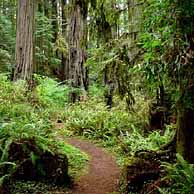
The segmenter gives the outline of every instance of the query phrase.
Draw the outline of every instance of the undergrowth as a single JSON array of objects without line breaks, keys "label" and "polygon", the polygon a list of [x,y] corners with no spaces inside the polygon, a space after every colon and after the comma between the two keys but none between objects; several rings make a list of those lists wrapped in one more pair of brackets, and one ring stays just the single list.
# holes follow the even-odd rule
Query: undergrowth
[{"label": "undergrowth", "polygon": [[66,85],[55,80],[44,76],[42,76],[35,74],[34,76],[37,83],[37,87],[35,88],[35,92],[36,96],[41,104],[48,108],[49,107],[53,107],[56,109],[54,110],[60,109],[60,108],[65,106],[68,102],[68,94],[70,90],[70,88]]},{"label": "undergrowth", "polygon": [[175,131],[173,126],[166,126],[166,129],[163,131],[154,131],[147,134],[148,129],[149,125],[149,115],[150,101],[146,101],[142,96],[136,94],[137,103],[133,106],[133,110],[129,111],[126,108],[124,103],[119,100],[116,96],[114,100],[114,105],[111,110],[107,109],[107,108],[102,98],[100,99],[90,93],[90,97],[87,101],[79,102],[69,106],[67,105],[64,112],[62,117],[63,123],[63,128],[64,129],[60,130],[62,135],[76,135],[81,136],[101,144],[109,149],[115,152],[117,156],[119,164],[124,165],[126,158],[133,157],[134,153],[141,150],[158,150],[163,145],[170,141],[173,136]]},{"label": "undergrowth", "polygon": [[[55,82],[50,79],[41,80],[41,83],[34,89],[36,90],[29,91],[25,82],[21,81],[11,83],[8,79],[6,75],[0,74],[0,143],[0,167],[6,165],[10,165],[10,170],[5,173],[1,172],[0,175],[0,180],[2,184],[5,178],[11,174],[17,166],[17,161],[10,163],[8,159],[8,155],[9,147],[12,142],[16,142],[22,140],[34,139],[39,147],[43,150],[53,153],[58,153],[63,155],[67,155],[69,162],[69,174],[72,176],[76,176],[78,172],[82,171],[88,159],[88,156],[72,146],[67,144],[62,140],[55,139],[53,128],[54,128],[52,118],[53,114],[59,114],[52,108],[61,101],[60,107],[64,106],[64,96],[62,99],[62,96],[66,90],[60,90],[59,86]],[[50,89],[56,88],[54,89],[58,90],[59,88],[58,94],[55,90],[54,93],[48,93],[47,87],[50,83]]]},{"label": "undergrowth", "polygon": [[184,194],[193,193],[194,187],[194,164],[190,164],[186,161],[183,158],[180,154],[177,154],[177,162],[173,164],[167,163],[163,163],[163,166],[165,170],[167,173],[166,177],[164,179],[168,181],[169,183],[169,187],[167,188],[159,188],[160,193],[163,194],[169,193],[172,194]]},{"label": "undergrowth", "polygon": [[162,135],[160,131],[155,131],[151,133],[146,136],[141,134],[134,126],[133,131],[134,132],[130,133],[126,132],[126,133],[122,135],[121,140],[122,141],[121,148],[125,153],[129,153],[129,155],[134,156],[135,153],[139,151],[149,150],[150,151],[156,151],[160,149],[162,145],[164,145],[171,140],[174,136],[175,130],[174,131],[174,126],[170,125],[168,126],[166,126],[166,128],[163,133]]},{"label": "undergrowth", "polygon": [[[129,158],[134,156],[135,152],[143,150],[157,150],[171,139],[174,134],[174,126],[166,126],[166,130],[162,131],[156,131],[148,133],[149,121],[150,101],[144,99],[143,95],[137,93],[134,95],[136,102],[131,110],[127,110],[124,103],[115,95],[114,100],[113,107],[110,111],[106,106],[103,99],[103,89],[96,85],[90,86],[88,99],[74,104],[68,104],[68,96],[69,88],[65,85],[59,83],[55,80],[37,75],[35,75],[37,84],[32,91],[27,90],[25,82],[19,81],[15,83],[9,82],[6,75],[0,75],[0,162],[0,166],[7,162],[7,151],[11,142],[20,139],[35,138],[39,146],[44,150],[56,153],[56,152],[67,155],[69,159],[69,172],[71,176],[75,177],[80,175],[83,170],[88,159],[88,156],[77,149],[65,143],[58,137],[62,137],[78,135],[96,142],[106,147],[116,154],[119,164],[122,165],[129,162]],[[16,166],[16,163],[9,163],[10,169],[8,174],[3,174],[2,177],[6,177]]]},{"label": "undergrowth", "polygon": [[57,186],[53,184],[47,184],[42,182],[28,181],[16,181],[13,187],[11,188],[10,189],[9,194],[37,194],[37,192],[41,194],[43,193],[46,194],[55,194],[68,193],[68,189],[66,188]]}]

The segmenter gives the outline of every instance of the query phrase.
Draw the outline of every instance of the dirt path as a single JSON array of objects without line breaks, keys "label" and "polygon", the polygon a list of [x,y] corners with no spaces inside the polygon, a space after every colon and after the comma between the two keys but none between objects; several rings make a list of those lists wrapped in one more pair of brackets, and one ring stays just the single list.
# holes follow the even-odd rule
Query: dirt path
[{"label": "dirt path", "polygon": [[102,149],[91,143],[83,140],[79,140],[75,138],[72,138],[67,141],[74,146],[81,149],[83,151],[89,155],[90,155],[91,159],[89,163],[89,169],[88,174],[87,174],[79,179],[75,184],[75,186],[72,191],[72,194],[107,194],[109,193],[118,191],[118,186],[120,174],[120,170],[118,166],[116,164],[115,160],[112,155],[108,153]]}]

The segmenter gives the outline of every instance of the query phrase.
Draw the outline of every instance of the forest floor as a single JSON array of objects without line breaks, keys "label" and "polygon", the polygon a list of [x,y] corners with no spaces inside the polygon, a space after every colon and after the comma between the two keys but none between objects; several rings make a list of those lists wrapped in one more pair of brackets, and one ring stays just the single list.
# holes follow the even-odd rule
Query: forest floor
[{"label": "forest floor", "polygon": [[72,190],[71,190],[66,193],[73,194],[105,194],[112,193],[118,191],[119,185],[119,179],[121,174],[121,170],[120,169],[117,165],[115,159],[111,154],[99,147],[91,143],[84,140],[80,140],[76,138],[71,138],[67,140],[70,144],[78,148],[82,151],[88,154],[91,159],[90,159],[89,163],[88,172],[75,182],[73,187]]},{"label": "forest floor", "polygon": [[[59,187],[51,184],[51,185],[38,184],[35,182],[25,182],[20,185],[20,182],[16,183],[17,187],[9,192],[11,194],[26,194],[30,193],[37,194],[119,194],[119,182],[121,175],[121,170],[117,164],[113,154],[110,153],[101,147],[97,145],[86,140],[80,139],[77,137],[71,137],[64,140],[64,138],[60,138],[60,140],[64,141],[71,145],[78,148],[89,156],[88,164],[87,165],[79,177],[75,178],[73,185],[70,186],[70,188]],[[1,194],[1,190],[0,193]]]}]

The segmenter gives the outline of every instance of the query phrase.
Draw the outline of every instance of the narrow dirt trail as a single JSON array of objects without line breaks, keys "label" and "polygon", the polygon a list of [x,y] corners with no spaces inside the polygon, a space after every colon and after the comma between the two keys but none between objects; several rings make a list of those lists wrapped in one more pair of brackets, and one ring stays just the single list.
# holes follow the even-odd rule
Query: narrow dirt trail
[{"label": "narrow dirt trail", "polygon": [[79,140],[75,138],[71,138],[70,140],[69,138],[67,142],[83,151],[89,155],[90,155],[91,159],[89,162],[89,169],[87,174],[80,178],[75,184],[75,186],[72,191],[72,194],[107,194],[109,193],[118,191],[118,186],[120,174],[121,172],[119,168],[116,164],[114,157],[109,153],[108,153],[101,148],[89,142],[83,140]]}]

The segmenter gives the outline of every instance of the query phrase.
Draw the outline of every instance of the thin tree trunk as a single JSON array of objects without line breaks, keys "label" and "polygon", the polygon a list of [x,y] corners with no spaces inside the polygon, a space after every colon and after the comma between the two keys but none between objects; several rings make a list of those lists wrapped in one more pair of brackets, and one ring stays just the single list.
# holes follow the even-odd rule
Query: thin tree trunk
[{"label": "thin tree trunk", "polygon": [[51,16],[49,9],[50,0],[44,0],[44,15],[48,18],[50,18],[50,14]]},{"label": "thin tree trunk", "polygon": [[[65,6],[67,6],[67,1],[65,0],[61,0],[62,16],[62,34],[64,39],[65,37],[65,39],[68,43],[67,36],[67,15],[65,11]],[[69,69],[68,56],[66,56],[63,52],[62,54],[61,64],[63,71],[63,75],[62,79],[64,80],[68,80],[69,78]]]},{"label": "thin tree trunk", "polygon": [[34,25],[35,11],[35,0],[19,0],[18,3],[17,27],[16,44],[16,68],[15,68],[13,80],[15,81],[19,79],[28,80],[30,80],[32,75],[33,69],[34,46],[34,29],[35,23]]},{"label": "thin tree trunk", "polygon": [[57,39],[59,27],[58,24],[58,12],[57,8],[58,10],[57,3],[59,1],[55,0],[52,0],[52,19],[53,33],[53,43],[55,43]]}]

